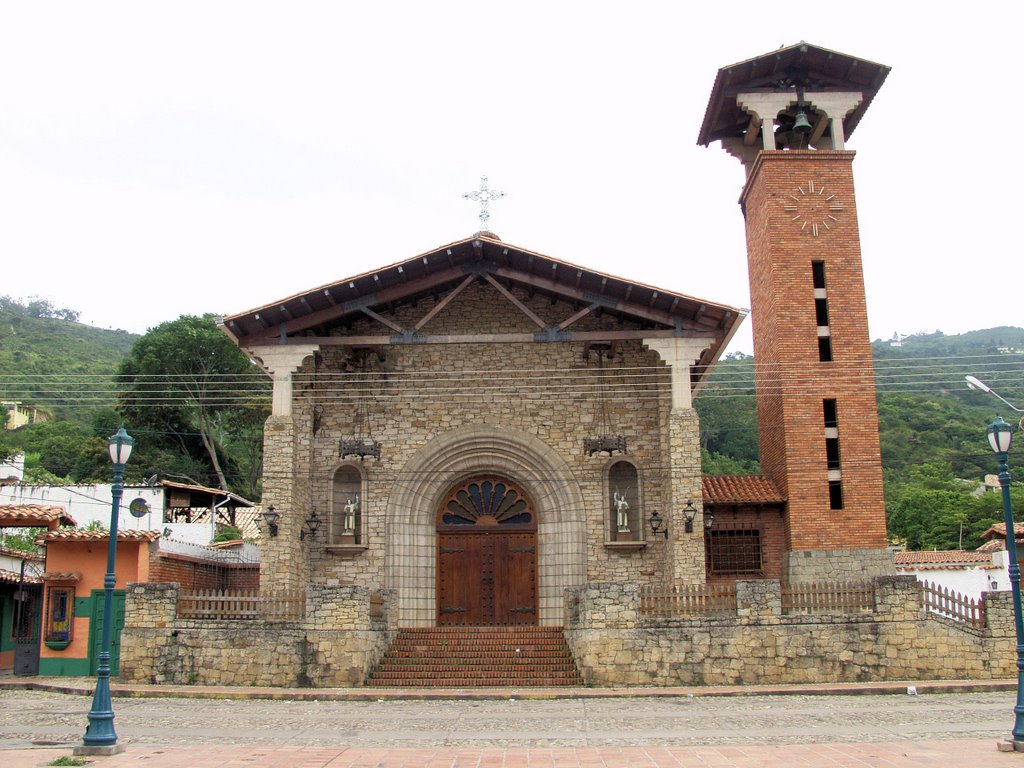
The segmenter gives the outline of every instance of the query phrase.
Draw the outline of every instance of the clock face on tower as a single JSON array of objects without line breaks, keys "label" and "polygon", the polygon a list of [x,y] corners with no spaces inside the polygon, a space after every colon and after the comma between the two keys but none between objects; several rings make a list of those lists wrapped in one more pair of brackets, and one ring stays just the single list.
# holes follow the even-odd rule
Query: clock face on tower
[{"label": "clock face on tower", "polygon": [[791,220],[799,228],[801,233],[815,237],[821,236],[830,231],[839,223],[844,207],[835,194],[828,192],[824,186],[816,185],[814,181],[809,181],[804,185],[798,186],[795,192],[791,193],[784,202],[784,210],[791,216]]}]

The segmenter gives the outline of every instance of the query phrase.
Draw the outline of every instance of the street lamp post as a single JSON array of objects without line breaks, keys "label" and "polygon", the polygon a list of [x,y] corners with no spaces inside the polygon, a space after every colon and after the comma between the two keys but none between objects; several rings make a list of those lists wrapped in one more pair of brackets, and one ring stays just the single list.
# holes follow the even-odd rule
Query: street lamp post
[{"label": "street lamp post", "polygon": [[[1015,621],[1016,653],[1018,676],[1016,703],[1014,707],[1015,719],[1012,731],[1012,741],[1015,751],[1024,751],[1024,617],[1022,611],[1020,580],[1020,571],[1017,555],[1016,536],[1010,490],[1011,477],[1008,468],[1008,455],[1012,440],[1012,426],[998,416],[987,428],[988,440],[999,464],[999,479],[1002,495],[1008,564],[1008,573],[1011,586]],[[1019,413],[1024,412],[997,393],[989,386],[973,376],[965,376],[968,386],[994,396],[1011,409]]]},{"label": "street lamp post", "polygon": [[1010,490],[1010,476],[1008,468],[1008,454],[1012,439],[1012,427],[998,415],[987,429],[988,439],[999,463],[999,478],[1002,494],[1004,517],[1006,529],[1006,548],[1008,559],[1008,569],[1012,592],[1015,622],[1018,679],[1016,703],[1014,707],[1015,719],[1012,734],[1015,749],[1024,750],[1024,619],[1022,613],[1020,582],[1020,569],[1018,563],[1015,530]]},{"label": "street lamp post", "polygon": [[114,475],[111,494],[112,501],[106,574],[104,578],[104,600],[101,651],[98,658],[97,681],[92,706],[88,714],[89,723],[81,746],[74,750],[76,754],[115,754],[123,751],[124,747],[118,744],[113,722],[114,716],[110,692],[110,652],[113,617],[113,593],[116,581],[115,571],[117,538],[120,504],[123,492],[123,472],[135,442],[122,426],[108,441],[109,454],[113,465]]}]

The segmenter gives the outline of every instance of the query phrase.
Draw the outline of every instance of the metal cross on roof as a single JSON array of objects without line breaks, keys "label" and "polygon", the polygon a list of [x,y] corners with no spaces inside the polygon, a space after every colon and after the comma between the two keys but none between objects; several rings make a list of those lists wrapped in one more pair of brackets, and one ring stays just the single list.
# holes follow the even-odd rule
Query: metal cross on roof
[{"label": "metal cross on roof", "polygon": [[490,215],[488,208],[490,202],[505,197],[505,193],[500,191],[491,190],[488,185],[488,180],[486,176],[482,176],[478,190],[463,194],[463,198],[480,203],[480,211],[479,215],[480,223],[480,231],[488,231],[488,222]]}]

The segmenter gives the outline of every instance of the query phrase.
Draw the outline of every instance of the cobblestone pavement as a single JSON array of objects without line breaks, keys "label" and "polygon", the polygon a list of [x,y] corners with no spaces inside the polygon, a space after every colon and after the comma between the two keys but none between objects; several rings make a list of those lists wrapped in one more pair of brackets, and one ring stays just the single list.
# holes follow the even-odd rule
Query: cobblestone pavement
[{"label": "cobblestone pavement", "polygon": [[[569,765],[863,766],[977,765],[1024,764],[1024,756],[995,752],[996,741],[1007,736],[1012,723],[1013,692],[920,695],[766,696],[533,700],[335,701],[115,698],[117,736],[129,749],[124,755],[95,759],[105,768],[131,765],[181,768],[215,766],[405,766],[420,768],[444,765],[537,765],[553,768]],[[37,691],[1,690],[0,695],[0,767],[15,768],[42,765],[81,741],[91,700],[87,697]]]}]

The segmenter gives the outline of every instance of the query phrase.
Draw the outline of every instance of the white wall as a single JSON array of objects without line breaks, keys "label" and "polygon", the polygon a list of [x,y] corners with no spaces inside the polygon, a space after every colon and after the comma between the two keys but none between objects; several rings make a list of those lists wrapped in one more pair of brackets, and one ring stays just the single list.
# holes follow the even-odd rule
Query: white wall
[{"label": "white wall", "polygon": [[[61,505],[80,527],[86,527],[90,522],[97,521],[109,529],[111,513],[111,484],[103,484],[59,486],[39,486],[24,484],[0,485],[0,504],[38,504]],[[163,530],[164,489],[147,486],[126,486],[124,490],[118,525],[120,530]],[[128,506],[137,496],[148,500],[152,511],[141,518],[135,518],[129,511]]]},{"label": "white wall", "polygon": [[[947,588],[962,595],[976,600],[980,598],[984,592],[995,591],[1005,591],[1010,589],[1008,574],[1004,564],[1002,568],[991,568],[967,567],[952,569],[919,569],[911,570],[901,567],[897,573],[914,575],[918,581],[925,581],[943,588]],[[1005,557],[1005,552],[993,554]]]},{"label": "white wall", "polygon": [[13,478],[19,481],[23,480],[24,472],[24,454],[20,453],[13,456],[9,460],[0,461],[0,479],[8,479]]}]

